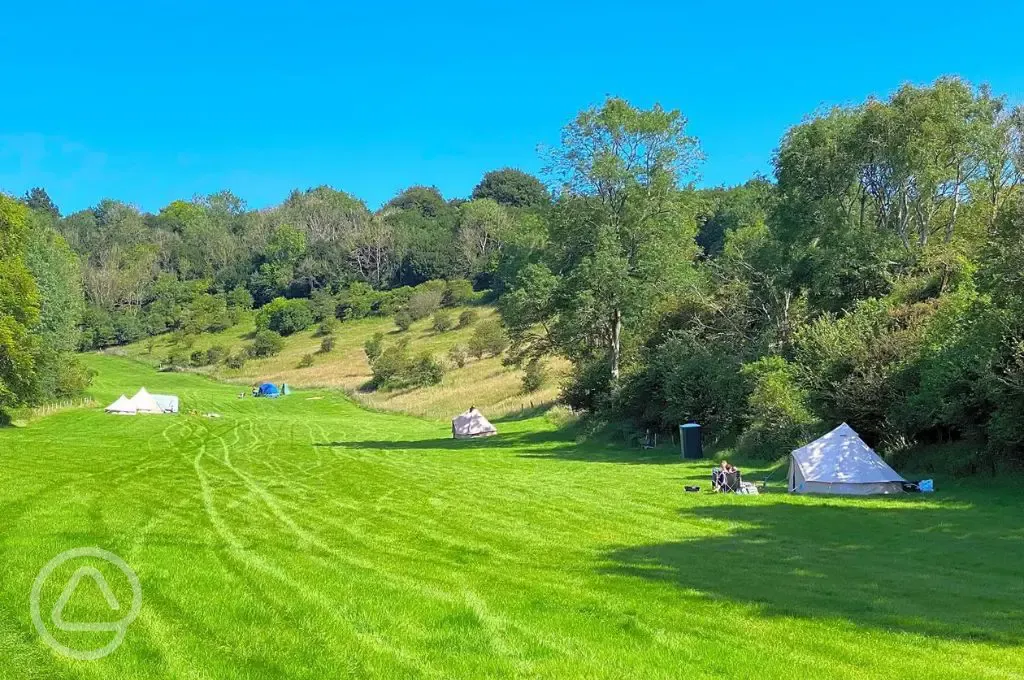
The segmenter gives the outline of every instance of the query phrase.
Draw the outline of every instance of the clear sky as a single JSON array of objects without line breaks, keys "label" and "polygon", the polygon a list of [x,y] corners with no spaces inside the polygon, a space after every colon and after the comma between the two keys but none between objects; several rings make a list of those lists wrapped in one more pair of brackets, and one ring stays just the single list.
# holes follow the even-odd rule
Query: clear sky
[{"label": "clear sky", "polygon": [[885,95],[906,81],[924,83],[946,73],[989,84],[1016,102],[1024,101],[1024,42],[1019,1],[958,3],[944,1],[780,2],[516,2],[289,3],[108,0],[102,3],[9,2],[0,13],[0,189],[17,194],[42,184],[66,213],[110,196],[152,211],[175,199],[229,188],[256,208],[278,203],[290,189],[326,184],[351,192],[376,207],[406,185],[434,184],[448,197],[466,196],[485,171],[506,166],[539,171],[537,145],[557,142],[559,129],[577,111],[614,93],[646,107],[655,102],[684,111],[707,156],[701,184],[733,184],[770,169],[770,156],[784,130],[821,105],[858,102],[871,93]]}]

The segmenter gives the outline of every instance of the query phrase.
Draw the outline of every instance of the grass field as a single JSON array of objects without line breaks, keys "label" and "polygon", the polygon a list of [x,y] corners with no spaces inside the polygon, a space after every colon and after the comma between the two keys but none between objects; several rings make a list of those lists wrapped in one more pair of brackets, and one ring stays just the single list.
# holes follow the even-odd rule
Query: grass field
[{"label": "grass field", "polygon": [[[454,442],[445,423],[364,410],[334,392],[301,391],[277,401],[236,398],[239,389],[190,374],[158,374],[142,364],[106,355],[86,357],[98,373],[92,392],[102,404],[139,387],[180,394],[184,407],[223,416],[108,416],[95,409],[66,410],[0,434],[0,678],[445,678],[449,677],[636,678],[1018,678],[1024,675],[1024,513],[1019,486],[982,479],[958,485],[942,483],[938,494],[894,499],[818,499],[771,493],[756,497],[682,493],[684,483],[707,483],[708,463],[681,463],[673,451],[643,452],[575,441],[542,418],[499,421],[500,436],[484,441]],[[119,649],[100,661],[74,661],[57,655],[40,641],[29,618],[29,592],[40,568],[61,551],[94,545],[120,555],[140,577],[144,605]],[[67,621],[111,619],[107,603],[85,589],[64,611]],[[70,572],[57,570],[41,592],[43,612],[55,603]],[[65,644],[105,643],[112,633],[72,633],[57,636]],[[122,602],[125,582],[108,577]]]},{"label": "grass field", "polygon": [[[319,388],[330,387],[343,389],[360,402],[371,407],[444,420],[474,404],[490,416],[503,416],[552,402],[557,395],[566,363],[556,359],[549,360],[550,377],[543,388],[531,394],[523,394],[521,370],[503,366],[500,358],[471,359],[464,368],[450,367],[441,385],[384,392],[368,392],[360,389],[371,379],[371,371],[363,349],[364,342],[378,332],[385,333],[385,343],[395,342],[401,337],[409,338],[412,353],[429,352],[443,360],[451,346],[467,343],[475,326],[442,333],[433,332],[430,318],[416,322],[405,334],[399,334],[391,318],[368,318],[337,324],[335,349],[329,354],[318,354],[321,340],[312,329],[289,336],[283,351],[277,356],[249,361],[242,370],[233,370],[223,366],[202,370],[220,379],[246,385],[265,380],[278,384],[286,382],[296,387]],[[223,332],[198,336],[193,349],[203,350],[216,344],[235,352],[246,344],[255,327],[250,314],[239,324]],[[169,334],[156,339],[152,348],[146,340],[111,351],[156,365],[166,356],[173,338]],[[474,307],[481,320],[497,316],[493,307]],[[305,354],[314,354],[314,366],[301,368],[297,365]],[[454,309],[453,316],[457,318],[461,309]]]}]

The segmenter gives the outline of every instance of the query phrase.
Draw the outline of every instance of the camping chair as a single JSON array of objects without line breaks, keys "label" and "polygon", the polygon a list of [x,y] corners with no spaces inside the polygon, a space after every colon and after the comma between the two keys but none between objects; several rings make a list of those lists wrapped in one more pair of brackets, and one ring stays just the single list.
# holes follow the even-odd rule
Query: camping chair
[{"label": "camping chair", "polygon": [[735,492],[740,489],[742,482],[742,476],[739,470],[735,472],[724,472],[719,466],[712,469],[712,488],[714,492],[728,493]]}]

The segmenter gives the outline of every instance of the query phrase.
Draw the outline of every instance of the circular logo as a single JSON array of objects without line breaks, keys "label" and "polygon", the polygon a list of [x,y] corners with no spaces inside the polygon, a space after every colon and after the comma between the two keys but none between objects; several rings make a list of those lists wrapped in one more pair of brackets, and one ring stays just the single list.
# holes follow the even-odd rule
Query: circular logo
[{"label": "circular logo", "polygon": [[[135,572],[117,554],[95,547],[82,547],[62,552],[47,563],[39,573],[34,581],[30,597],[30,610],[33,623],[40,637],[53,649],[59,653],[78,660],[95,660],[103,658],[117,649],[124,640],[128,626],[133,622],[140,612],[142,601],[141,585]],[[85,563],[75,571],[63,589],[50,614],[50,619],[55,629],[67,632],[114,632],[114,638],[101,648],[81,650],[69,647],[56,639],[42,618],[40,607],[40,599],[43,586],[54,570],[72,559],[93,558],[102,560],[118,568],[126,577],[132,587],[132,601],[127,613],[117,622],[69,622],[64,619],[64,609],[82,580],[86,578],[92,579],[110,608],[119,612],[122,608],[101,571]]]}]

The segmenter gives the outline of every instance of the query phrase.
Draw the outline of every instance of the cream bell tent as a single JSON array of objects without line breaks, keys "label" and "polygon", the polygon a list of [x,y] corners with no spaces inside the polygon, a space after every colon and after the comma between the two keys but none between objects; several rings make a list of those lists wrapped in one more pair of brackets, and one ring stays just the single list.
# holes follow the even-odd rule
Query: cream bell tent
[{"label": "cream bell tent", "polygon": [[113,403],[105,408],[105,412],[120,415],[136,415],[137,410],[135,404],[123,394]]},{"label": "cream bell tent", "polygon": [[143,414],[162,414],[163,410],[149,392],[143,386],[131,399],[138,413]]},{"label": "cream bell tent", "polygon": [[845,423],[814,441],[792,452],[790,457],[789,492],[846,495],[892,494],[902,492],[902,483],[906,481],[865,443],[849,425]]},{"label": "cream bell tent", "polygon": [[474,407],[452,419],[452,429],[453,437],[457,439],[464,439],[491,436],[497,434],[496,428],[485,418],[481,412]]},{"label": "cream bell tent", "polygon": [[164,414],[165,413],[179,413],[179,398],[174,395],[167,395],[153,394],[152,397]]}]

